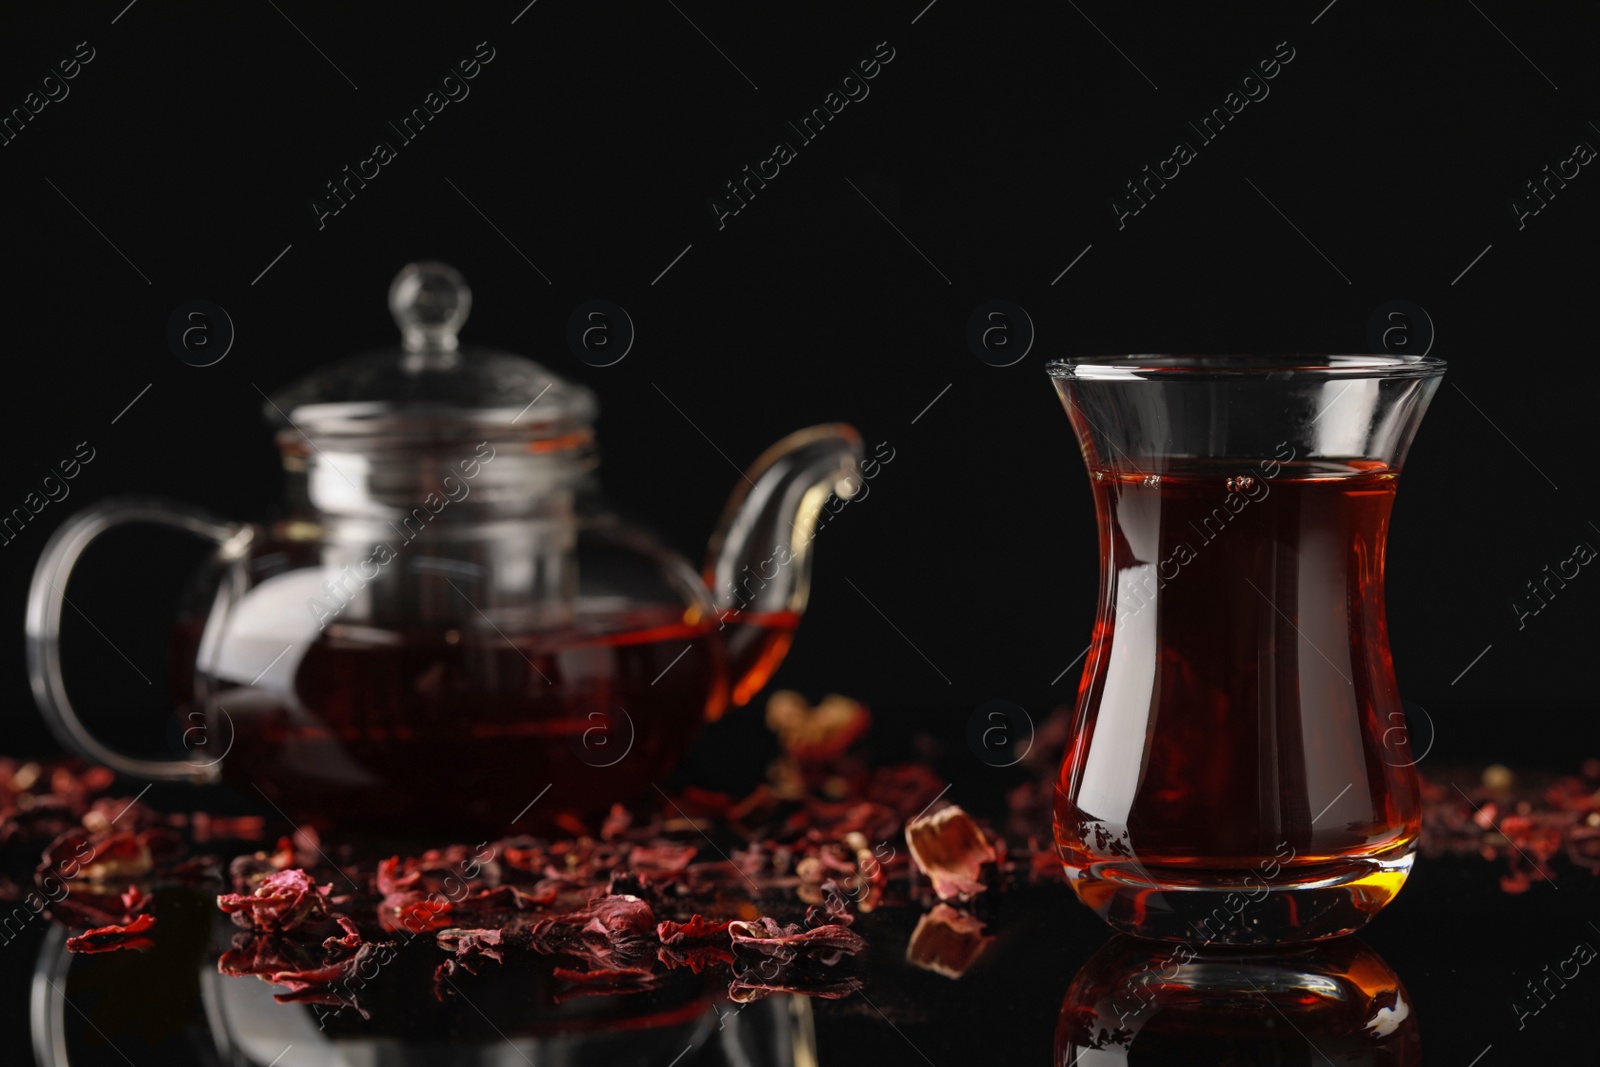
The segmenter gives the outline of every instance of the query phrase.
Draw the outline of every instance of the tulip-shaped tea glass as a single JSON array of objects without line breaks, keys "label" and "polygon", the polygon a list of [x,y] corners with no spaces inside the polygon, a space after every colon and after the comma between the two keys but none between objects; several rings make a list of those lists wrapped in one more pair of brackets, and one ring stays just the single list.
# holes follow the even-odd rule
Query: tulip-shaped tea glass
[{"label": "tulip-shaped tea glass", "polygon": [[1342,355],[1269,357],[1134,357],[1058,361],[1048,365],[1088,466],[1096,508],[1102,569],[1098,610],[1054,802],[1056,843],[1075,893],[1112,926],[1140,935],[1203,943],[1252,944],[1332,937],[1360,928],[1396,895],[1409,872],[1420,824],[1419,791],[1388,644],[1383,588],[1385,541],[1398,475],[1413,436],[1444,371],[1444,361],[1423,356]]}]

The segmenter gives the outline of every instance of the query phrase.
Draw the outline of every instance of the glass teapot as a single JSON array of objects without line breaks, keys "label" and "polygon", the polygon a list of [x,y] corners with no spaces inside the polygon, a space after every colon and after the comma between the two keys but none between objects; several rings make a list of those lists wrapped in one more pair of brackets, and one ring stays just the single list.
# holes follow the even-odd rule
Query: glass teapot
[{"label": "glass teapot", "polygon": [[[156,780],[225,781],[262,795],[295,823],[377,828],[530,825],[554,812],[596,810],[645,791],[682,758],[704,722],[753,697],[785,654],[808,595],[812,537],[821,512],[859,489],[860,437],[840,423],[797,431],[768,449],[737,484],[711,542],[703,572],[611,513],[596,491],[595,395],[518,355],[460,347],[456,337],[472,301],[461,275],[444,264],[418,263],[401,270],[388,295],[404,344],[330,365],[267,401],[289,485],[284,518],[264,525],[226,522],[187,506],[146,499],[107,500],[74,516],[52,536],[37,566],[27,603],[27,646],[32,690],[62,744],[119,772]],[[123,523],[160,523],[217,543],[174,633],[174,659],[193,680],[188,759],[141,759],[112,750],[90,733],[68,700],[59,659],[59,627],[69,574],[80,554],[101,532]]]}]

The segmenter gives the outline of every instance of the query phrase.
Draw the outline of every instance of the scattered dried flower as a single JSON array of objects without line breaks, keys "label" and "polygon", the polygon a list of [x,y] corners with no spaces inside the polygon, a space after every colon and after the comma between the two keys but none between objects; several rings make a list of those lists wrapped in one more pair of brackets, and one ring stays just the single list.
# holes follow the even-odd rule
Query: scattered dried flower
[{"label": "scattered dried flower", "polygon": [[106,926],[90,930],[68,940],[67,947],[71,952],[90,954],[127,949],[143,951],[154,946],[153,940],[145,936],[155,925],[155,917],[147,913],[140,915],[127,924]]},{"label": "scattered dried flower", "polygon": [[263,933],[286,933],[301,925],[327,917],[327,899],[332,889],[331,885],[317,886],[304,870],[291,869],[270,875],[250,894],[224,894],[217,897],[218,908],[231,915],[235,924],[243,928]]},{"label": "scattered dried flower", "polygon": [[786,753],[802,764],[826,763],[843,755],[870,727],[871,717],[866,708],[855,700],[831,693],[814,707],[798,692],[784,690],[772,694],[767,705],[766,724],[776,733]]},{"label": "scattered dried flower", "polygon": [[911,855],[919,870],[929,877],[940,900],[967,899],[985,889],[981,877],[983,865],[997,861],[996,852],[975,821],[962,808],[952,805],[913,821],[905,827],[905,834]]}]

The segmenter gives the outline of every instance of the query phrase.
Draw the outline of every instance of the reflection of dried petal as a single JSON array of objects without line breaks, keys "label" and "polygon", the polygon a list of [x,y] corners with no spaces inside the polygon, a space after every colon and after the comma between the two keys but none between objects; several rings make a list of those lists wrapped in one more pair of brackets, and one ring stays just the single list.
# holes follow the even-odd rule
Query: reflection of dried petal
[{"label": "reflection of dried petal", "polygon": [[980,881],[982,865],[996,861],[996,854],[980,828],[961,808],[952,805],[925,817],[916,819],[905,828],[906,839],[916,865],[932,882],[935,893],[940,899],[967,898],[983,890],[985,885]]},{"label": "reflection of dried petal", "polygon": [[842,977],[790,982],[786,981],[767,982],[752,979],[748,976],[735,978],[729,985],[728,994],[730,1001],[740,1004],[750,1004],[775,993],[785,993],[829,999],[840,999],[862,988],[863,982],[857,977]]},{"label": "reflection of dried petal", "polygon": [[840,997],[860,987],[857,978],[836,975],[831,969],[845,957],[861,952],[866,943],[843,925],[827,924],[807,929],[796,924],[782,925],[769,916],[750,921],[731,922],[728,929],[736,951],[735,976],[729,987],[729,999],[745,1004],[776,992],[796,992],[825,997]]},{"label": "reflection of dried petal", "polygon": [[281,971],[308,969],[319,964],[326,954],[317,951],[305,943],[273,935],[242,933],[234,935],[231,948],[223,953],[218,961],[218,973],[232,977],[260,976]]},{"label": "reflection of dried petal", "polygon": [[777,733],[786,752],[797,760],[806,763],[824,762],[839,757],[867,731],[871,721],[870,715],[861,703],[832,693],[814,708],[800,693],[785,690],[774,693],[768,700],[766,724]]},{"label": "reflection of dried petal", "polygon": [[[434,998],[441,1004],[446,1002],[453,994],[453,985],[452,978],[462,967],[453,957],[439,964],[435,969],[432,982]],[[452,987],[450,992],[445,991],[447,985]]]},{"label": "reflection of dried petal", "polygon": [[286,987],[288,992],[275,994],[274,999],[280,1003],[305,1003],[353,1008],[365,1018],[371,1017],[356,998],[356,990],[365,985],[367,980],[362,973],[375,955],[374,967],[380,967],[394,957],[393,943],[362,944],[354,954],[317,966],[281,971],[257,972],[259,978],[271,984]]},{"label": "reflection of dried petal", "polygon": [[599,969],[583,971],[557,967],[552,970],[552,976],[563,983],[565,987],[552,994],[553,1003],[559,1004],[578,997],[640,992],[657,988],[674,978],[668,973],[658,974],[638,969]]},{"label": "reflection of dried petal", "polygon": [[802,953],[830,965],[844,955],[854,955],[865,947],[865,940],[841,924],[827,924],[807,929],[795,924],[780,926],[772,917],[762,917],[753,921],[733,921],[728,928],[731,939],[737,948],[750,948],[767,955],[791,958],[797,953]]},{"label": "reflection of dried petal", "polygon": [[107,926],[91,930],[81,935],[68,939],[67,947],[70,952],[89,954],[127,949],[144,950],[153,947],[154,943],[152,939],[142,936],[155,925],[155,917],[147,913],[138,917],[128,924]]},{"label": "reflection of dried petal", "polygon": [[436,942],[440,948],[453,952],[461,968],[473,974],[477,973],[475,961],[485,959],[502,962],[503,958],[500,949],[502,942],[502,932],[497,929],[456,929],[443,930],[437,935]]},{"label": "reflection of dried petal", "polygon": [[540,953],[567,955],[583,959],[600,969],[624,969],[632,967],[655,955],[657,945],[655,934],[657,921],[649,904],[635,896],[618,894],[598,897],[590,902],[588,908],[534,921],[517,940]]},{"label": "reflection of dried petal", "polygon": [[309,945],[279,935],[239,934],[234,937],[234,946],[218,960],[219,973],[232,977],[255,976],[270,984],[283,987],[288,991],[273,994],[279,1003],[304,1003],[353,1008],[366,1018],[369,1013],[358,1003],[357,992],[368,984],[379,970],[395,958],[397,947],[393,942],[363,943],[353,952],[340,952],[332,955],[312,949]]},{"label": "reflection of dried petal", "polygon": [[657,953],[659,960],[670,968],[686,966],[696,974],[709,967],[734,961],[728,930],[729,921],[709,921],[697,912],[685,924],[666,920],[658,923],[656,933],[661,945]]},{"label": "reflection of dried petal", "polygon": [[993,939],[983,935],[984,923],[941,902],[930,912],[921,917],[908,943],[906,960],[916,966],[952,978],[960,978]]}]

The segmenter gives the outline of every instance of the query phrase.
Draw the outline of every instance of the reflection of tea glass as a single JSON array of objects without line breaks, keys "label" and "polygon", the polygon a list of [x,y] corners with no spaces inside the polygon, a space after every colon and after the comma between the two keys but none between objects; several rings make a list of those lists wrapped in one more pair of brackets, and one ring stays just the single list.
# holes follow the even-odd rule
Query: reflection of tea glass
[{"label": "reflection of tea glass", "polygon": [[1396,487],[1409,445],[1445,369],[1441,360],[1410,355],[1258,357],[1135,357],[1060,361],[1049,366],[1088,469],[1098,523],[1101,580],[1098,611],[1056,794],[1056,843],[1074,891],[1112,926],[1134,934],[1206,944],[1260,944],[1338,936],[1361,927],[1397,894],[1410,869],[1421,824],[1414,753],[1391,662],[1383,591],[1385,544]]},{"label": "reflection of tea glass", "polygon": [[1374,951],[1355,938],[1278,949],[1212,948],[1145,941],[1118,934],[1091,957],[1072,980],[1062,1005],[1056,1036],[1055,1063],[1060,1067],[1098,1067],[1142,1063],[1251,1064],[1327,1063],[1397,1067],[1421,1063],[1418,1023],[1410,998],[1396,973]]}]

